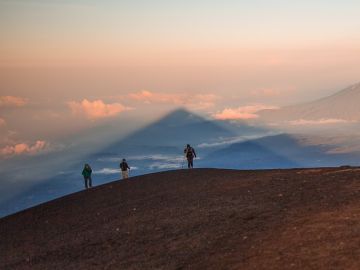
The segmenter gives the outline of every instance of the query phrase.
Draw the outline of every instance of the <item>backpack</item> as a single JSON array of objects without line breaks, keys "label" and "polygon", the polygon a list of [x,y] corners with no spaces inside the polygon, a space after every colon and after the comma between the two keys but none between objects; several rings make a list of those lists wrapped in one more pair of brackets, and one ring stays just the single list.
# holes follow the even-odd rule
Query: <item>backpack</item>
[{"label": "backpack", "polygon": [[194,151],[192,147],[189,147],[185,149],[186,157],[189,158],[193,158],[194,156]]},{"label": "backpack", "polygon": [[120,167],[122,171],[126,171],[128,166],[127,167],[127,163],[125,162],[121,162],[120,165]]}]

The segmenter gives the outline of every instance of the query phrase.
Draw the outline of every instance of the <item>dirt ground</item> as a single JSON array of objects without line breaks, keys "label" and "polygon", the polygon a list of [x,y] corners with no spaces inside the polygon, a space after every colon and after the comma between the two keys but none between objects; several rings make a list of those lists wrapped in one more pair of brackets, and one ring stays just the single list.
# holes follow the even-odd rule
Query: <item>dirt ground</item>
[{"label": "dirt ground", "polygon": [[141,176],[100,186],[52,201],[10,216],[0,219],[0,269],[192,269],[310,269],[319,270],[339,269],[360,270],[360,168],[324,168],[312,169],[246,171],[207,169],[181,170]]}]

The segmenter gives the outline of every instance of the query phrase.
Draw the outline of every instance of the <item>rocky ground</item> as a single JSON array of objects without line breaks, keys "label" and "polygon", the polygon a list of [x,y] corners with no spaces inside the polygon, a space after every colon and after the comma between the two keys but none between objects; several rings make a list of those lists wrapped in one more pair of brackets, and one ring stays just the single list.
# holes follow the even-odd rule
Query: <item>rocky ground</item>
[{"label": "rocky ground", "polygon": [[249,171],[206,169],[182,170],[146,175],[112,183],[70,195],[7,217],[0,219],[0,269],[233,269],[360,269],[360,168],[335,168]]}]

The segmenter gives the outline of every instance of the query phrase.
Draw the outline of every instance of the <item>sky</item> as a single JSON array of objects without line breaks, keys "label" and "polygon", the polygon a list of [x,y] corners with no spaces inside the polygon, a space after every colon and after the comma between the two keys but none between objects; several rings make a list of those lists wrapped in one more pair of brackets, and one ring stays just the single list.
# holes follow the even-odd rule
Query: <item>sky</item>
[{"label": "sky", "polygon": [[175,1],[155,0],[151,1],[139,0],[87,0],[0,0],[0,157],[10,158],[19,155],[31,155],[56,149],[57,141],[91,129],[112,123],[118,124],[124,134],[144,125],[170,110],[183,107],[210,118],[223,119],[254,119],[258,110],[310,101],[329,95],[360,81],[360,18],[358,14],[360,2],[353,0],[251,0],[189,0]]}]

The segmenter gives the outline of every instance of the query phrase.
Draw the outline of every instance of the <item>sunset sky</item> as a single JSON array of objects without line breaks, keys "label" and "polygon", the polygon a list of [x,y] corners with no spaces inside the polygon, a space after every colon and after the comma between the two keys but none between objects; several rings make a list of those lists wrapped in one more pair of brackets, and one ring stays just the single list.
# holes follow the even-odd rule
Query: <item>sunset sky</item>
[{"label": "sunset sky", "polygon": [[44,150],[56,140],[104,123],[119,121],[124,132],[140,126],[170,110],[181,106],[210,118],[225,119],[229,118],[252,119],[258,110],[313,100],[333,93],[360,81],[360,2],[355,0],[247,0],[184,0],[180,1],[110,0],[0,0],[0,155],[5,156],[36,153]]}]

